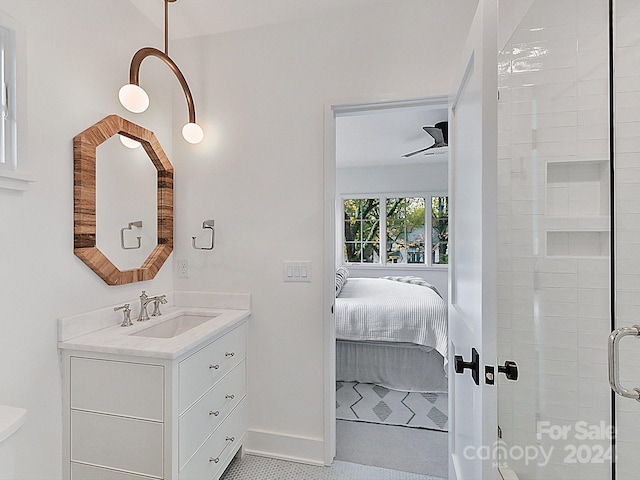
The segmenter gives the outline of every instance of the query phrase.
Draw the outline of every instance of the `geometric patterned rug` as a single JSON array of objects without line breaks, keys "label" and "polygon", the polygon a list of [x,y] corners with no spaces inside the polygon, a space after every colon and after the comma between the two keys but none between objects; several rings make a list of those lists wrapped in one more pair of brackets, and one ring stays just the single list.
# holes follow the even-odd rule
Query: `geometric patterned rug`
[{"label": "geometric patterned rug", "polygon": [[337,419],[420,428],[441,431],[448,431],[448,397],[446,393],[428,393],[406,392],[391,390],[379,385],[354,382],[336,382],[336,415]]}]

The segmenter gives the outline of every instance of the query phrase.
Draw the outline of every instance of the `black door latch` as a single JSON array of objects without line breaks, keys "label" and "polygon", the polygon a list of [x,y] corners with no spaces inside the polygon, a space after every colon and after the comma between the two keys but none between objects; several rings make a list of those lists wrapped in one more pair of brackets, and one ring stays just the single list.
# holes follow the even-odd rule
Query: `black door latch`
[{"label": "black door latch", "polygon": [[459,374],[464,373],[464,369],[471,369],[472,377],[476,385],[479,385],[479,368],[480,364],[479,359],[479,355],[476,349],[472,347],[472,357],[471,362],[465,362],[462,356],[458,355],[454,356],[454,364],[455,372]]}]

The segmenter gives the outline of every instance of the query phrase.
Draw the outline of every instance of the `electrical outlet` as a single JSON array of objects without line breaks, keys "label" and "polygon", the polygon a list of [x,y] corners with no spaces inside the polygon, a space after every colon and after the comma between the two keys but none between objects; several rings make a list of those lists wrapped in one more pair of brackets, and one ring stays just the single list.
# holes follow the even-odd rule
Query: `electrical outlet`
[{"label": "electrical outlet", "polygon": [[189,276],[189,271],[188,260],[184,259],[180,260],[181,259],[177,260],[177,276],[181,278],[188,278]]}]

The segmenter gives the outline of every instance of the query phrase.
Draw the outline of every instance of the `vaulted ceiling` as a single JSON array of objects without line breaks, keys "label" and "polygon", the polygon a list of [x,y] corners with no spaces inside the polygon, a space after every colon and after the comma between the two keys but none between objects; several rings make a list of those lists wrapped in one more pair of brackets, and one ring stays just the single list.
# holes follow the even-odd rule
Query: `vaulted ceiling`
[{"label": "vaulted ceiling", "polygon": [[[297,21],[323,16],[329,16],[355,10],[387,5],[400,5],[404,2],[410,2],[415,0],[178,0],[169,4],[170,27],[169,32],[170,38],[175,39],[215,34],[224,32]],[[129,0],[159,28],[163,30],[164,20],[164,0]]]}]

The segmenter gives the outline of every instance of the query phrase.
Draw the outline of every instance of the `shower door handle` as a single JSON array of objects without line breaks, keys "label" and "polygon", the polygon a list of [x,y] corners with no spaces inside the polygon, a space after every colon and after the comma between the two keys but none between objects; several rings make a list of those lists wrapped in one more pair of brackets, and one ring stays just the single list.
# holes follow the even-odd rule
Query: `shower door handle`
[{"label": "shower door handle", "polygon": [[622,327],[615,330],[610,334],[608,341],[608,360],[609,382],[612,389],[617,394],[627,398],[631,398],[640,401],[640,388],[634,388],[630,390],[625,388],[620,385],[619,374],[619,351],[618,344],[623,337],[632,335],[637,338],[640,337],[640,325],[636,325],[632,327]]},{"label": "shower door handle", "polygon": [[519,376],[518,366],[517,366],[516,362],[510,361],[505,361],[505,365],[498,365],[498,372],[505,374],[506,379],[513,381],[517,381]]}]

